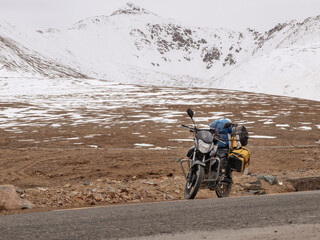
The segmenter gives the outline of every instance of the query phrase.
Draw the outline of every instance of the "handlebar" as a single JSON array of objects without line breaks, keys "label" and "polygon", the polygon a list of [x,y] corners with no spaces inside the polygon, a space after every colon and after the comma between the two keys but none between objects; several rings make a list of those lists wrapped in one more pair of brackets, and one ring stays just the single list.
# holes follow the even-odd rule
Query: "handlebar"
[{"label": "handlebar", "polygon": [[190,132],[203,131],[209,131],[214,134],[214,139],[215,139],[220,142],[225,143],[226,143],[227,140],[225,140],[216,136],[214,133],[215,132],[211,130],[213,129],[199,129],[195,127],[190,127],[185,125],[181,125],[182,127],[187,128],[188,128]]},{"label": "handlebar", "polygon": [[185,125],[181,125],[182,127],[187,128],[188,128],[190,132],[195,132],[197,129],[194,127],[190,127]]}]

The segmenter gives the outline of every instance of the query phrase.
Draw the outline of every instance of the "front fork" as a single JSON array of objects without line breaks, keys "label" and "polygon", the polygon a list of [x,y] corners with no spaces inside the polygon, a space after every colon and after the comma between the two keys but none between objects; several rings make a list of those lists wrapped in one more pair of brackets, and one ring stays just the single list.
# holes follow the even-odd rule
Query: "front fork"
[{"label": "front fork", "polygon": [[[196,148],[194,151],[192,160],[188,159],[183,159],[180,161],[180,165],[184,176],[186,180],[186,181],[190,182],[192,179],[192,175],[194,174],[190,174],[193,169],[192,168],[196,165],[200,165],[204,167],[206,167],[206,162],[211,159],[212,160],[213,158],[206,159],[204,154],[201,161],[196,159]],[[183,166],[183,162],[187,162],[188,166],[189,174],[187,175]],[[211,165],[210,167],[210,174],[211,172]],[[219,168],[220,166],[220,160],[219,162]],[[214,163],[213,161],[212,166]]]},{"label": "front fork", "polygon": [[[205,167],[205,165],[204,161],[205,155],[202,160],[203,161],[197,160],[196,159],[196,149],[195,147],[192,156],[192,160],[188,158],[189,159],[183,159],[180,161],[180,165],[184,176],[187,182],[190,182],[192,178],[193,173],[192,175],[191,173],[193,169],[192,168],[196,165],[200,165],[204,167]],[[187,174],[183,165],[184,162],[187,162],[188,170],[189,173]]]}]

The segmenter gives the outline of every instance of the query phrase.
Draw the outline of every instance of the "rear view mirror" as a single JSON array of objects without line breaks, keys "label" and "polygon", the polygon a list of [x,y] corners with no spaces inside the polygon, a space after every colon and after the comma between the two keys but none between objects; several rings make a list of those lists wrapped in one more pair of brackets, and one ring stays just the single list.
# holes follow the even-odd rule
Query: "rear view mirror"
[{"label": "rear view mirror", "polygon": [[187,110],[188,116],[192,119],[194,115],[194,111],[193,113],[192,109],[188,108]]},{"label": "rear view mirror", "polygon": [[233,125],[231,122],[226,122],[228,123],[225,123],[223,128],[228,128]]}]

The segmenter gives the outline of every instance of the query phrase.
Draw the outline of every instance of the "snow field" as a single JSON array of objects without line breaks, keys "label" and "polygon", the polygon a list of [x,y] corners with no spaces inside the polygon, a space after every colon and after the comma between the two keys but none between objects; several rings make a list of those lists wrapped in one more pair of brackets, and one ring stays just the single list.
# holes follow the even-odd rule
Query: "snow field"
[{"label": "snow field", "polygon": [[[137,124],[142,125],[146,122],[153,122],[156,127],[159,123],[167,125],[158,130],[165,133],[171,132],[172,136],[169,140],[178,142],[191,141],[193,139],[182,139],[173,137],[183,131],[175,132],[171,131],[172,126],[181,126],[181,118],[185,118],[187,123],[189,122],[186,112],[170,110],[170,106],[180,105],[186,108],[194,106],[204,106],[211,107],[215,104],[229,105],[230,101],[228,93],[234,96],[235,92],[225,90],[221,92],[215,90],[171,88],[163,87],[154,88],[145,86],[125,85],[109,81],[92,79],[85,80],[53,79],[35,79],[31,82],[27,81],[20,85],[21,79],[0,79],[0,84],[6,87],[0,88],[0,128],[15,134],[12,139],[18,138],[25,126],[45,126],[58,129],[62,126],[80,126],[92,123],[108,128],[118,125],[124,129]],[[281,131],[309,131],[320,128],[320,125],[311,126],[311,122],[298,122],[296,126],[282,121],[278,122],[278,116],[291,116],[295,108],[300,106],[304,110],[305,104],[292,104],[291,108],[273,113],[269,110],[247,111],[241,109],[241,119],[235,121],[249,128],[260,122],[267,126],[270,125],[277,128]],[[234,113],[226,111],[211,111],[207,113],[197,114],[195,119],[199,127],[207,128],[213,120],[223,118],[234,120]],[[273,101],[266,95],[256,94],[248,103],[246,95],[239,94],[235,96],[242,105],[251,104],[261,104]],[[83,145],[80,137],[74,136],[69,138],[57,137],[45,139],[44,142],[58,141],[71,142],[76,145]],[[137,136],[137,144],[144,144],[139,139],[148,139],[148,132],[133,132],[132,136]],[[260,135],[252,132],[249,137],[271,139],[275,136]],[[88,134],[83,139],[88,139],[101,136],[101,134]],[[34,89],[34,81],[41,82],[41,87]],[[130,112],[124,116],[120,110],[125,108]],[[38,143],[33,139],[18,139],[24,141]],[[291,98],[281,97],[291,103]],[[144,110],[144,106],[155,106]],[[149,147],[142,145],[136,145],[136,147]],[[302,110],[299,114],[307,115]],[[95,148],[95,144],[89,147]]]}]

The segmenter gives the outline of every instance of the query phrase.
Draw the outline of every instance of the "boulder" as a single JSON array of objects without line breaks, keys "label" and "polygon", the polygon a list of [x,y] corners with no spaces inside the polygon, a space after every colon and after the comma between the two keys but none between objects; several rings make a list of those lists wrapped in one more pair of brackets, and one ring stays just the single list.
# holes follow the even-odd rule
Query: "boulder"
[{"label": "boulder", "polygon": [[244,185],[244,189],[248,191],[251,190],[257,191],[261,190],[262,186],[262,184],[260,180],[258,178],[257,180],[249,182],[250,183],[245,183]]},{"label": "boulder", "polygon": [[11,185],[0,185],[0,209],[3,210],[23,209],[29,209],[34,207],[34,205],[28,201],[23,199],[18,195],[16,186]]},{"label": "boulder", "polygon": [[306,178],[288,179],[287,181],[292,184],[296,191],[305,191],[316,190],[320,190],[320,177],[304,177]]},{"label": "boulder", "polygon": [[267,175],[258,175],[257,178],[263,180],[267,182],[271,185],[274,185],[278,183],[277,178],[275,176]]}]

